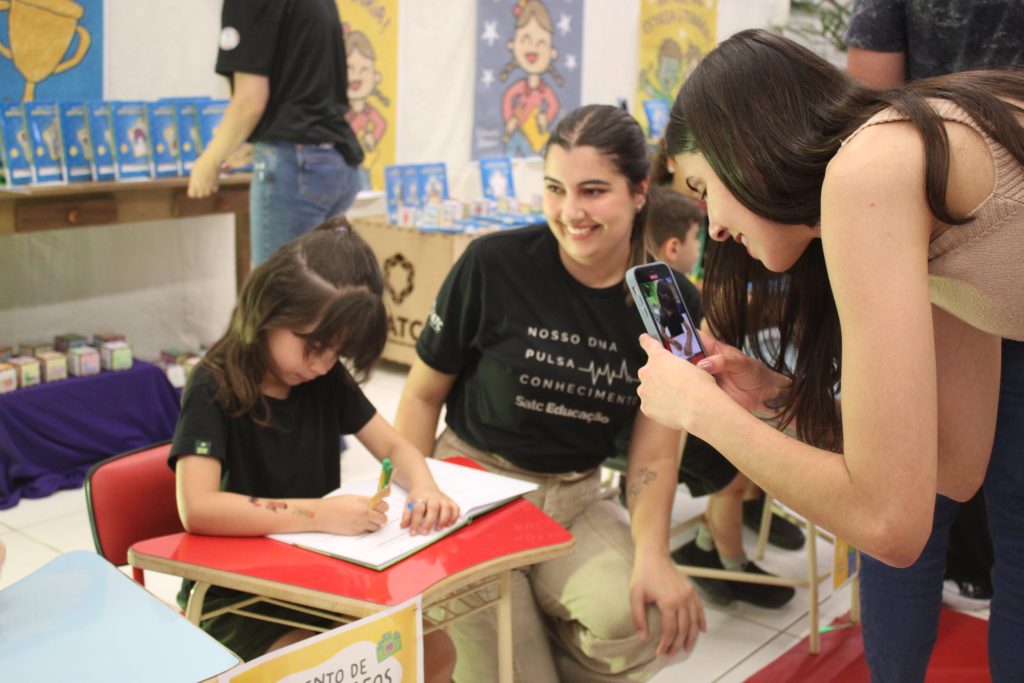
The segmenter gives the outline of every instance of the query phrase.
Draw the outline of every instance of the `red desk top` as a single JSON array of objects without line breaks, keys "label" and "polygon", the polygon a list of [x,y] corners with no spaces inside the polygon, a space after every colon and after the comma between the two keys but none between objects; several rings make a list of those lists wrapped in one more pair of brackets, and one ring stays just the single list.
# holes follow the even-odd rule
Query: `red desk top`
[{"label": "red desk top", "polygon": [[520,499],[480,517],[452,534],[382,571],[374,570],[263,537],[217,537],[180,533],[135,543],[128,555],[133,566],[231,586],[208,577],[211,573],[196,570],[202,568],[218,573],[241,575],[304,590],[310,590],[382,605],[393,605],[423,593],[443,581],[458,580],[460,574],[480,578],[504,569],[526,565],[567,554],[575,541],[570,533],[526,500]]}]

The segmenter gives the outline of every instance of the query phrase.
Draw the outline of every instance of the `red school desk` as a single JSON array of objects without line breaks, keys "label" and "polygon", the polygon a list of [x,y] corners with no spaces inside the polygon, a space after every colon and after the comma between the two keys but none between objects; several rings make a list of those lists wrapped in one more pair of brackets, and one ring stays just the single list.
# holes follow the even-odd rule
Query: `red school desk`
[{"label": "red school desk", "polygon": [[[428,631],[497,603],[500,681],[512,683],[512,641],[510,579],[512,569],[568,555],[576,542],[570,533],[526,500],[520,499],[487,514],[419,552],[380,572],[266,538],[215,537],[179,533],[138,542],[128,551],[129,563],[134,567],[192,579],[197,582],[186,612],[187,619],[198,624],[207,589],[214,585],[242,591],[316,615],[347,620],[364,617],[422,593],[425,613],[431,607]],[[243,610],[252,599],[235,606]]]}]

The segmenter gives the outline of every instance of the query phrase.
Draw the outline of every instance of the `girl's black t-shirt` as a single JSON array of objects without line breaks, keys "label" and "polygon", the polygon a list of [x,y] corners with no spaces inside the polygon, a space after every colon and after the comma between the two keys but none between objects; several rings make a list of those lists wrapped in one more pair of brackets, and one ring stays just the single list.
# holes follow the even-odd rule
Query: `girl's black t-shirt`
[{"label": "girl's black t-shirt", "polygon": [[230,417],[215,401],[216,384],[212,373],[201,364],[194,371],[185,391],[168,461],[173,470],[178,457],[185,455],[203,455],[217,458],[222,464],[222,489],[244,495],[271,498],[319,498],[340,486],[340,458],[339,435],[359,432],[376,412],[359,387],[346,382],[344,371],[339,365],[323,376],[291,388],[287,399],[268,399],[272,417],[272,427],[260,427],[249,417]]}]

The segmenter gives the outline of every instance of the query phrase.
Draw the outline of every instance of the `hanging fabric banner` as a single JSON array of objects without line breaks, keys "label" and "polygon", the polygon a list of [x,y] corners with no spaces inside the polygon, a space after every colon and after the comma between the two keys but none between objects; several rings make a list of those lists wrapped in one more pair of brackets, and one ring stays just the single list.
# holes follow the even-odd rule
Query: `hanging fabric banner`
[{"label": "hanging fabric banner", "polygon": [[0,100],[7,102],[42,100],[82,100],[103,98],[103,49],[104,41],[103,0],[7,0],[0,4]]},{"label": "hanging fabric banner", "polygon": [[394,163],[398,48],[398,0],[336,0],[344,30],[347,67],[349,110],[347,118],[366,155],[361,169],[362,189],[384,189],[384,167]]},{"label": "hanging fabric banner", "polygon": [[478,0],[476,86],[472,155],[474,159],[498,156],[518,157],[535,156],[541,152],[552,130],[561,116],[580,105],[583,0]]},{"label": "hanging fabric banner", "polygon": [[667,118],[667,112],[684,80],[703,56],[716,46],[717,0],[642,0],[640,8],[639,39],[639,71],[634,109],[634,114],[654,138],[660,137]]}]

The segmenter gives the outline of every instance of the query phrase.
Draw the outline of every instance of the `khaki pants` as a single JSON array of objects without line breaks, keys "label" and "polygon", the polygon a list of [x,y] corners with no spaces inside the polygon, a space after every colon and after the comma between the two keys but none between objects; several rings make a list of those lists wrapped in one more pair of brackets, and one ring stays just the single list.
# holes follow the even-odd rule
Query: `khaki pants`
[{"label": "khaki pants", "polygon": [[[433,457],[466,456],[497,473],[537,483],[540,488],[525,497],[571,532],[577,541],[572,555],[512,572],[513,668],[516,683],[646,681],[663,666],[655,654],[660,635],[659,611],[648,605],[647,613],[650,635],[646,640],[638,639],[628,600],[634,552],[629,526],[619,505],[601,493],[600,471],[596,469],[585,473],[543,474],[520,469],[499,456],[474,448],[447,429],[436,442]],[[488,683],[497,680],[497,637],[494,607],[455,622],[448,630],[456,645],[459,656],[454,679],[459,683]]]}]

